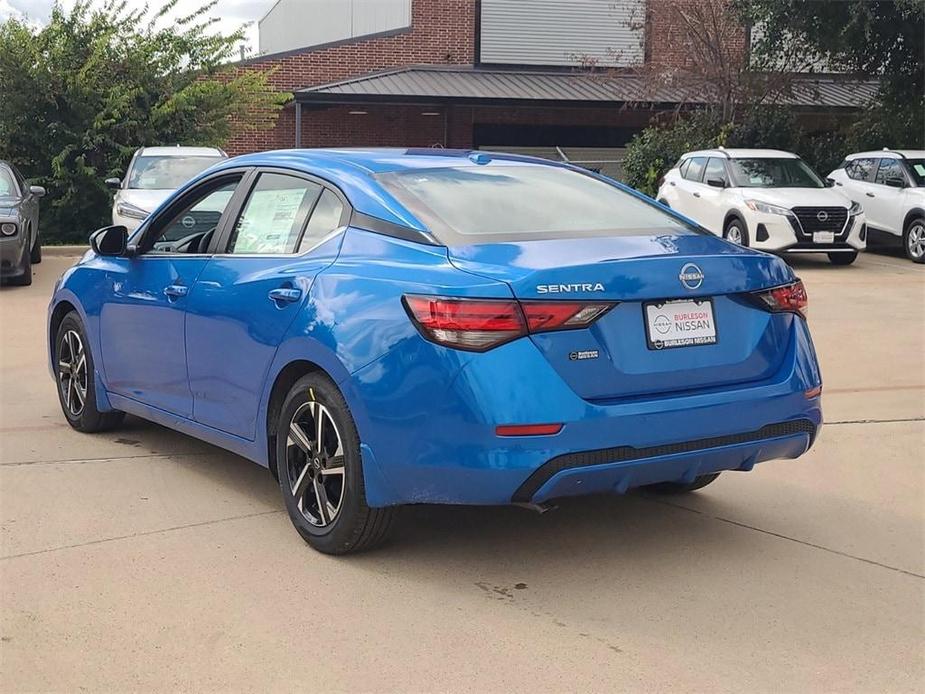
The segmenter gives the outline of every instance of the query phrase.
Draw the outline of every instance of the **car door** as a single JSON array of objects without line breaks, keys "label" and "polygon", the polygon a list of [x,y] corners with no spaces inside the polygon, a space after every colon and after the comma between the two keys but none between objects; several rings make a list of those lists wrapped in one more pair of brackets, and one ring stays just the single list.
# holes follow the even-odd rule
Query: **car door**
[{"label": "car door", "polygon": [[902,225],[904,214],[903,206],[904,190],[907,184],[905,173],[901,163],[897,158],[881,158],[875,175],[873,184],[868,184],[870,189],[865,192],[865,198],[861,203],[865,210],[868,224],[891,234],[902,235]]},{"label": "car door", "polygon": [[250,190],[239,215],[226,230],[220,253],[210,260],[190,292],[186,329],[186,347],[195,421],[251,441],[256,437],[257,414],[270,365],[285,334],[307,300],[313,278],[336,258],[341,238],[336,234],[347,222],[351,210],[342,194],[319,180],[284,170],[267,169],[258,172],[249,183]]},{"label": "car door", "polygon": [[[700,197],[698,201],[701,210],[699,222],[714,234],[722,235],[724,218],[727,211],[725,203],[726,189],[729,180],[726,170],[724,159],[717,157],[710,157],[706,165],[702,178],[703,183],[699,191]],[[710,185],[711,181],[722,185]]]},{"label": "car door", "polygon": [[101,359],[108,390],[184,418],[192,417],[192,395],[189,388],[185,348],[185,313],[189,290],[207,264],[216,234],[232,208],[237,188],[246,172],[234,171],[211,177],[185,193],[161,213],[144,225],[133,238],[138,250],[133,257],[108,259],[109,265],[106,274],[109,291],[100,309]]},{"label": "car door", "polygon": [[845,194],[853,201],[861,205],[865,212],[868,226],[872,226],[880,229],[884,228],[874,221],[876,214],[876,199],[878,188],[873,182],[879,165],[879,158],[865,158],[852,159],[845,167],[846,178],[841,181],[837,189]]},{"label": "car door", "polygon": [[702,203],[702,190],[705,186],[701,182],[707,162],[707,157],[692,157],[678,185],[681,190],[678,196],[682,206],[679,211],[699,223],[704,224]]}]

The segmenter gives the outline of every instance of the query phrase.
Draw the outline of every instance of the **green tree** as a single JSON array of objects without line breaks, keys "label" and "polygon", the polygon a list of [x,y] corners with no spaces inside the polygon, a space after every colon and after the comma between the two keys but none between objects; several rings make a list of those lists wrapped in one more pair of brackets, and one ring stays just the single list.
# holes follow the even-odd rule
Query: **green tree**
[{"label": "green tree", "polygon": [[747,21],[761,28],[753,48],[756,66],[768,65],[793,52],[795,46],[805,47],[820,57],[822,64],[836,69],[879,79],[881,85],[879,102],[866,112],[849,131],[849,142],[860,148],[873,146],[912,147],[922,146],[925,134],[925,0],[736,0],[736,5]]},{"label": "green tree", "polygon": [[106,223],[111,198],[102,181],[108,176],[120,176],[137,146],[173,144],[222,146],[233,127],[272,128],[279,110],[291,95],[275,91],[269,84],[267,71],[235,70],[229,65],[242,39],[242,31],[227,35],[215,32],[208,15],[218,0],[213,0],[187,16],[167,21],[178,0],[167,1],[156,11],[128,9],[125,0],[108,0],[102,7],[94,8],[88,0],[80,0],[69,13],[56,4],[48,24],[38,28],[10,18],[0,26],[0,156],[17,164],[30,179],[47,187],[49,194],[42,207],[42,234],[47,241],[84,241],[91,229]]}]

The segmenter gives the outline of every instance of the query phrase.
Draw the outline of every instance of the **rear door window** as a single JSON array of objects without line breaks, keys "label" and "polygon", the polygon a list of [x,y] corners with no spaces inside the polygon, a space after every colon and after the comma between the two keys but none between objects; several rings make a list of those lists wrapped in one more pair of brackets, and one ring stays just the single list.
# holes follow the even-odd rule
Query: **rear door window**
[{"label": "rear door window", "polygon": [[261,173],[249,195],[243,210],[236,223],[229,241],[227,254],[286,254],[295,252],[308,216],[323,190],[321,185],[298,177],[274,173]]},{"label": "rear door window", "polygon": [[300,253],[306,252],[318,244],[326,236],[342,225],[345,206],[332,190],[325,189],[312,212],[301,241],[299,248]]},{"label": "rear door window", "polygon": [[685,179],[697,182],[700,182],[707,163],[707,157],[695,157],[690,160],[691,162],[684,176]]}]

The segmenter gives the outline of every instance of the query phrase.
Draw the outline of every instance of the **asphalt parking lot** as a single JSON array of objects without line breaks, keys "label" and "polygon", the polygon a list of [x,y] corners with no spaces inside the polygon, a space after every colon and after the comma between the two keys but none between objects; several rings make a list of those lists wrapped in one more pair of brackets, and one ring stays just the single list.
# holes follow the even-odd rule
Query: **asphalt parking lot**
[{"label": "asphalt parking lot", "polygon": [[275,482],[265,470],[230,453],[134,418],[119,431],[88,437],[67,428],[45,362],[45,310],[54,280],[75,259],[49,256],[37,268],[33,287],[0,289],[0,690],[170,691],[501,690],[923,691],[925,680],[925,270],[899,257],[866,253],[852,267],[836,268],[820,258],[794,262],[810,293],[810,320],[824,373],[826,424],[814,449],[800,460],[765,463],[749,474],[729,473],[695,496],[665,499],[639,494],[568,501],[543,516],[516,508],[409,508],[392,543],[377,553],[335,559],[310,550],[292,529]]}]

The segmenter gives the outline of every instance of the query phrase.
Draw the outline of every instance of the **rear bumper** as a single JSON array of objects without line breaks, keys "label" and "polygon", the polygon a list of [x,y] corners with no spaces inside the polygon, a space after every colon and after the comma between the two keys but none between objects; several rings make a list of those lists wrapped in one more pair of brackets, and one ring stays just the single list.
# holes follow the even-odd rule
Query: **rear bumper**
[{"label": "rear bumper", "polygon": [[644,448],[622,447],[562,455],[548,461],[534,471],[514,493],[512,501],[523,503],[539,503],[559,497],[608,492],[624,493],[630,488],[666,481],[692,482],[700,475],[729,470],[750,471],[757,463],[775,459],[795,458],[808,450],[816,436],[818,424],[808,419],[798,419],[765,426],[756,431]]},{"label": "rear bumper", "polygon": [[[777,372],[760,381],[650,396],[634,396],[606,402],[583,400],[565,383],[529,339],[519,340],[482,354],[464,356],[424,342],[391,353],[355,373],[342,387],[355,417],[364,449],[364,470],[368,502],[374,506],[410,503],[498,504],[542,501],[556,497],[626,489],[656,482],[683,480],[718,470],[747,470],[766,460],[797,457],[809,449],[822,422],[820,397],[807,398],[805,392],[822,384],[806,322],[794,318],[790,344]],[[498,437],[497,425],[562,423],[562,430],[553,436]],[[460,358],[459,368],[447,378],[441,372],[451,359]]]}]

